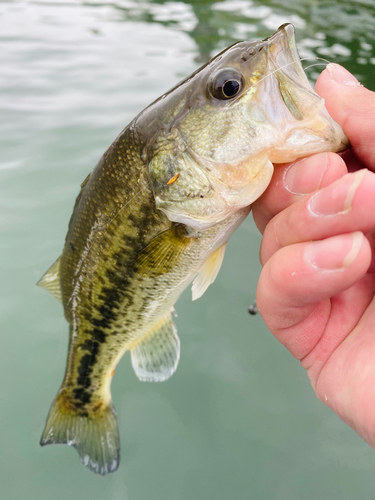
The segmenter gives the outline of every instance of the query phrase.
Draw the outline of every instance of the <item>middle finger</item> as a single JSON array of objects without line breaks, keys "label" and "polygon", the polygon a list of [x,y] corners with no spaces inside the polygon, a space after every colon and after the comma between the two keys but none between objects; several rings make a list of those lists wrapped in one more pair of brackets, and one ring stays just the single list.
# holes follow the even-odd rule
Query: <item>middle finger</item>
[{"label": "middle finger", "polygon": [[319,240],[337,235],[355,231],[367,232],[375,227],[375,174],[365,168],[355,173],[347,174],[332,184],[308,196],[304,197],[281,212],[270,221],[266,228],[260,250],[260,257],[262,265],[278,250],[287,245],[314,240]]}]

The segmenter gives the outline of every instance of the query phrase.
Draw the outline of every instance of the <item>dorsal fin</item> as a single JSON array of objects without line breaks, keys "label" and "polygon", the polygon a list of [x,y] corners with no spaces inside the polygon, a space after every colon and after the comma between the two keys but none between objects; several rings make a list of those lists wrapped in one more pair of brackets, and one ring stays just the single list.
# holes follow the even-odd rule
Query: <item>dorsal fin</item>
[{"label": "dorsal fin", "polygon": [[207,289],[209,285],[213,283],[217,276],[222,264],[225,255],[226,243],[225,243],[210,255],[209,257],[202,266],[198,274],[194,280],[192,286],[192,299],[193,301],[201,297]]},{"label": "dorsal fin", "polygon": [[158,382],[167,380],[175,371],[179,362],[180,352],[180,342],[177,331],[171,316],[171,312],[169,312],[154,327],[130,347],[132,366],[138,378],[143,381],[153,381]]},{"label": "dorsal fin", "polygon": [[91,172],[90,172],[81,184],[80,187],[82,190],[85,187],[89,180],[91,175]]},{"label": "dorsal fin", "polygon": [[42,277],[37,283],[37,285],[47,290],[56,298],[60,301],[62,301],[62,297],[60,281],[60,271],[61,255],[54,263],[46,272]]}]

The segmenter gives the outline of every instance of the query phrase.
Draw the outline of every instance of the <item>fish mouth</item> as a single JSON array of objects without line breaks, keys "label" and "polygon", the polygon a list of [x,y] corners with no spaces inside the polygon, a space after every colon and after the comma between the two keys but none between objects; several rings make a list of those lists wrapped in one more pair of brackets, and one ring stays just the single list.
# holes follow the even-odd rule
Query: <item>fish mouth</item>
[{"label": "fish mouth", "polygon": [[[264,87],[258,97],[271,123],[276,125],[277,130],[283,131],[280,141],[270,152],[270,162],[275,163],[281,163],[293,161],[297,158],[324,151],[344,151],[349,143],[341,128],[329,115],[324,105],[324,101],[312,88],[303,68],[297,51],[294,26],[289,23],[283,25],[271,36],[263,41],[267,50],[267,63],[270,78],[264,80]],[[269,96],[274,96],[271,100]]]},{"label": "fish mouth", "polygon": [[269,52],[269,60],[274,68],[271,69],[279,80],[280,75],[276,73],[281,72],[286,76],[309,90],[311,87],[303,68],[297,51],[294,25],[287,23],[280,26],[276,32],[270,37],[265,40],[268,44]]}]

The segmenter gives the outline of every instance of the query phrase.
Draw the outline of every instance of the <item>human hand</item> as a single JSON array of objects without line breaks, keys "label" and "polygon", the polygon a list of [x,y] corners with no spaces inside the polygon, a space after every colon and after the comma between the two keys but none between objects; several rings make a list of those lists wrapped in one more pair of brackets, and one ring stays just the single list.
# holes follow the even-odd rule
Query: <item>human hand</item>
[{"label": "human hand", "polygon": [[334,411],[375,449],[375,299],[375,168],[375,94],[361,86],[353,76],[338,65],[329,65],[316,82],[316,90],[326,101],[326,106],[331,115],[342,127],[351,142],[351,149],[341,157],[332,153],[323,153],[277,168],[267,192],[253,205],[254,219],[263,236],[260,252],[260,258],[263,268],[257,288],[257,306],[268,327],[278,340],[284,344],[306,369],[317,396]]}]

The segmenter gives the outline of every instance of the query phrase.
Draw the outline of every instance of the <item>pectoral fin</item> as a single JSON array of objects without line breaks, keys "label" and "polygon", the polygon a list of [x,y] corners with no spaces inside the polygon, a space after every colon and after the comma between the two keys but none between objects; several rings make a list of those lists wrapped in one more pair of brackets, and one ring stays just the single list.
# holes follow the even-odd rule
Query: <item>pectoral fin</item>
[{"label": "pectoral fin", "polygon": [[210,284],[212,284],[216,278],[220,269],[225,255],[226,243],[225,243],[210,255],[210,256],[203,265],[200,270],[198,274],[194,280],[192,286],[192,299],[193,301],[201,297],[204,293]]},{"label": "pectoral fin", "polygon": [[47,271],[38,282],[37,285],[47,290],[56,298],[61,302],[62,301],[62,297],[60,281],[60,269],[61,255],[55,262]]},{"label": "pectoral fin", "polygon": [[180,341],[174,324],[171,315],[170,311],[165,317],[130,348],[132,365],[138,378],[143,381],[154,381],[158,382],[166,380],[175,372],[179,361],[180,353]]},{"label": "pectoral fin", "polygon": [[178,265],[181,259],[183,259],[192,243],[192,238],[187,237],[185,226],[179,225],[175,225],[161,233],[151,240],[149,244],[139,253],[136,263],[140,275],[146,276],[151,275],[157,276],[168,272]]}]

